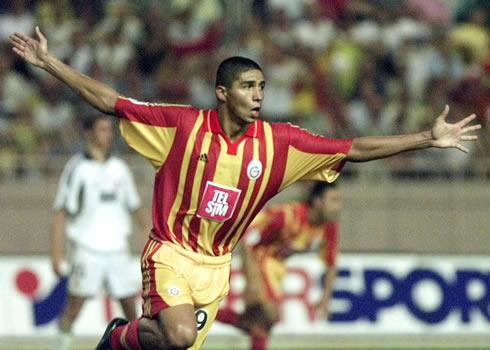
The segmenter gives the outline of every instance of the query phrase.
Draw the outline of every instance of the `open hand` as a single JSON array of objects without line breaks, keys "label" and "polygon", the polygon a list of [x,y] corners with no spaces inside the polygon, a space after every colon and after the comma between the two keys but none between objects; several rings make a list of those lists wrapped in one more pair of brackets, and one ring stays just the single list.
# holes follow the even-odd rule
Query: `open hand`
[{"label": "open hand", "polygon": [[47,43],[47,40],[41,32],[38,26],[36,26],[35,31],[37,38],[37,40],[21,33],[15,33],[9,36],[12,44],[13,44],[13,50],[17,55],[21,57],[28,62],[38,67],[42,68],[46,67],[49,55]]},{"label": "open hand", "polygon": [[53,253],[51,257],[51,263],[53,271],[56,275],[56,276],[60,277],[66,274],[66,260],[62,254],[58,252],[57,253]]},{"label": "open hand", "polygon": [[460,144],[460,141],[473,141],[479,138],[475,135],[467,135],[467,133],[481,129],[481,124],[466,126],[468,124],[476,118],[475,113],[454,124],[450,124],[445,121],[449,111],[449,106],[446,105],[444,110],[441,115],[437,117],[432,128],[431,132],[433,140],[433,146],[439,148],[456,148],[466,153],[468,152],[468,149]]}]

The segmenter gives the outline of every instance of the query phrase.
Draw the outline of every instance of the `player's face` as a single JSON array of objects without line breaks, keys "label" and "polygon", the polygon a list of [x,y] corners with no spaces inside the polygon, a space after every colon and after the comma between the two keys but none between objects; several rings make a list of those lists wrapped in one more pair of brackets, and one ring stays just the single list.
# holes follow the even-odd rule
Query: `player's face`
[{"label": "player's face", "polygon": [[113,123],[108,119],[99,119],[95,124],[91,132],[91,140],[96,146],[101,148],[107,151],[112,145],[113,140],[114,136]]},{"label": "player's face", "polygon": [[259,118],[260,110],[264,96],[264,92],[265,82],[263,73],[259,70],[253,69],[241,73],[239,77],[232,84],[231,88],[226,88],[226,100],[231,117],[236,122],[240,124],[247,124],[252,123]]},{"label": "player's face", "polygon": [[326,221],[334,220],[338,218],[342,207],[342,203],[339,190],[335,188],[333,188],[324,192],[321,198],[322,208],[323,219]]}]

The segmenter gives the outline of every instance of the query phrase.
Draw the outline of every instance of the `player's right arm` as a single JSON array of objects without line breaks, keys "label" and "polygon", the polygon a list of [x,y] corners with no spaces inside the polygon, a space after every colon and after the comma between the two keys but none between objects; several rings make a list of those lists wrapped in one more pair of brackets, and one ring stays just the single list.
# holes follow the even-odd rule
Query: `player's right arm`
[{"label": "player's right arm", "polygon": [[58,188],[53,206],[53,213],[50,234],[50,255],[52,267],[56,275],[61,276],[67,271],[63,271],[62,264],[66,261],[64,252],[65,226],[68,219],[68,215],[76,215],[79,211],[81,203],[81,192],[83,187],[83,183],[78,175],[79,173],[77,170],[82,160],[82,156],[79,153],[71,158],[65,166],[59,179]]},{"label": "player's right arm", "polygon": [[255,248],[266,245],[274,239],[277,233],[283,229],[284,225],[284,214],[282,210],[268,210],[266,209],[258,214],[245,234],[242,246],[242,269],[246,282],[246,286],[244,294],[244,298],[247,304],[252,304],[256,302],[260,302],[265,300],[265,288],[263,283],[263,279],[258,276],[262,275],[260,264],[256,255]]},{"label": "player's right arm", "polygon": [[354,162],[363,162],[388,157],[403,152],[422,149],[430,147],[443,148],[455,148],[468,154],[469,150],[461,144],[461,141],[476,141],[479,136],[470,134],[480,129],[481,124],[469,125],[477,116],[472,114],[453,124],[446,122],[446,119],[449,112],[449,108],[448,104],[443,111],[434,121],[431,130],[416,133],[400,135],[382,136],[373,136],[361,137],[353,139],[352,144],[347,155],[346,160]]},{"label": "player's right arm", "polygon": [[13,51],[26,61],[46,71],[63,82],[86,101],[94,107],[104,113],[109,114],[115,114],[115,107],[116,101],[119,95],[114,89],[100,82],[82,74],[76,71],[50,54],[48,50],[47,40],[36,25],[35,32],[38,39],[35,39],[20,33],[15,33],[9,37],[13,45]]},{"label": "player's right arm", "polygon": [[63,261],[65,260],[63,252],[64,228],[65,223],[66,211],[65,209],[61,209],[56,211],[53,217],[50,235],[50,254],[52,266],[54,272],[59,277],[63,275],[62,266]]},{"label": "player's right arm", "polygon": [[337,274],[336,258],[338,253],[338,225],[336,221],[330,221],[325,225],[324,240],[320,253],[325,261],[325,265],[327,268],[326,275],[324,280],[323,293],[319,301],[316,305],[316,310],[318,318],[324,318],[329,316],[329,306],[334,284]]},{"label": "player's right arm", "polygon": [[245,289],[243,295],[246,304],[251,305],[265,300],[265,296],[263,282],[261,277],[260,279],[261,273],[259,263],[255,254],[252,247],[246,244],[242,244],[242,271],[246,282]]}]

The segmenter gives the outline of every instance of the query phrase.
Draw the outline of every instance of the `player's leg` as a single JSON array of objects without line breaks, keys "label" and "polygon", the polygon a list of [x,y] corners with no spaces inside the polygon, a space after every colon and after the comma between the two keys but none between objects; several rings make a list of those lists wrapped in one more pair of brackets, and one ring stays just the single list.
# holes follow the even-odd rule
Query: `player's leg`
[{"label": "player's leg", "polygon": [[[196,327],[196,320],[194,314],[194,306],[190,304],[181,304],[183,305],[172,306],[161,311],[153,318],[143,317],[132,321],[117,327],[112,331],[107,343],[111,345],[110,350],[128,349],[137,350],[143,349],[148,350],[153,349],[157,350],[172,349],[188,349],[195,341],[197,332]],[[96,349],[108,349],[108,347],[100,344]]]},{"label": "player's leg", "polygon": [[74,323],[81,310],[83,305],[86,300],[96,295],[98,291],[102,288],[103,278],[103,272],[100,267],[99,257],[77,245],[71,245],[70,262],[71,267],[68,279],[68,293],[67,300],[64,311],[60,318],[58,326],[58,333],[55,340],[54,350],[65,350],[69,349],[72,339],[71,330]]},{"label": "player's leg", "polygon": [[133,265],[131,261],[131,257],[128,251],[123,253],[113,254],[108,257],[105,266],[107,266],[106,273],[107,289],[110,296],[118,300],[121,306],[126,319],[129,320],[134,320],[140,316],[139,308],[137,308],[137,301],[141,286],[141,280],[138,276],[139,272],[138,266]]},{"label": "player's leg", "polygon": [[223,323],[231,325],[250,334],[254,324],[265,330],[269,330],[278,318],[278,308],[275,302],[271,302],[262,300],[260,301],[255,301],[252,305],[247,305],[243,313],[239,313],[230,308],[220,309],[217,314],[216,320]]},{"label": "player's leg", "polygon": [[129,297],[118,299],[126,319],[129,320],[133,320],[139,317],[139,313],[137,312],[136,303],[136,296],[131,296]]},{"label": "player's leg", "polygon": [[193,345],[188,350],[195,350],[200,349],[216,317],[220,303],[223,298],[220,298],[209,304],[201,307],[195,310],[195,321],[197,333],[197,337]]},{"label": "player's leg", "polygon": [[256,295],[248,295],[246,298],[246,309],[241,318],[241,326],[246,328],[251,337],[251,350],[262,350],[266,348],[270,333],[273,326],[279,318],[279,312],[278,303],[282,295],[281,286],[281,282],[285,275],[286,269],[283,262],[271,256],[263,255],[257,259],[258,269],[260,273],[260,278],[256,278],[250,281],[256,284],[253,288],[261,288],[263,293]]},{"label": "player's leg", "polygon": [[251,337],[251,350],[262,350],[266,349],[271,329],[278,319],[278,306],[276,302],[272,300],[268,300],[259,304],[249,305],[242,316],[242,324],[248,328],[248,332]]},{"label": "player's leg", "polygon": [[239,313],[230,308],[225,308],[227,309],[220,309],[217,314],[216,319],[218,321],[235,327],[240,329],[245,330],[242,326],[241,321],[240,323],[242,314]]},{"label": "player's leg", "polygon": [[245,311],[241,314],[240,319],[240,323],[243,329],[250,333],[250,330],[254,327],[258,327],[268,332],[277,321],[278,319],[278,307],[276,303],[272,301],[264,301],[264,302],[251,305],[247,305]]},{"label": "player's leg", "polygon": [[58,332],[55,339],[53,350],[68,350],[72,342],[72,337],[71,332],[72,326],[82,307],[86,299],[87,298],[72,296],[74,295],[68,295],[64,311],[59,320],[58,327]]},{"label": "player's leg", "polygon": [[[109,349],[113,350],[126,349],[138,350],[143,349],[185,349],[191,346],[195,340],[196,336],[196,322],[194,314],[194,307],[190,299],[183,293],[181,299],[183,303],[170,306],[157,293],[151,298],[145,298],[144,303],[145,316],[131,321],[121,321],[113,330],[109,325],[96,350]],[[179,290],[186,290],[185,281],[179,281],[173,280],[173,285],[178,286]],[[150,303],[153,299],[153,305]]]},{"label": "player's leg", "polygon": [[[229,288],[229,276],[231,255],[219,257],[208,257],[192,252],[185,251],[179,246],[169,243],[162,243],[150,240],[143,251],[141,262],[143,281],[143,318],[108,329],[97,349],[126,349],[185,349],[192,346],[194,342],[202,343],[208,328],[198,333],[197,318],[201,324],[208,324],[207,320],[214,320],[219,302],[227,293]],[[198,309],[194,315],[194,304],[203,305],[212,305],[203,311]],[[107,338],[110,338],[110,348],[103,345],[108,342]]]},{"label": "player's leg", "polygon": [[156,320],[145,318],[140,322],[139,331],[140,342],[144,350],[145,349],[186,349],[193,345],[197,335],[196,320],[194,312],[194,306],[190,304],[183,304],[170,307],[159,312]]},{"label": "player's leg", "polygon": [[251,336],[251,350],[261,350],[266,349],[271,329],[278,318],[278,307],[276,301],[262,301],[249,305],[247,305],[245,311],[241,314],[237,313],[231,309],[220,310],[217,315],[216,319],[221,322],[232,325],[244,331]]},{"label": "player's leg", "polygon": [[60,330],[67,332],[71,331],[72,326],[74,321],[79,314],[81,309],[85,302],[87,298],[83,297],[79,297],[71,295],[68,295],[64,311],[61,317],[60,317],[58,326]]},{"label": "player's leg", "polygon": [[[260,263],[256,253],[251,250],[247,252],[246,259],[243,259],[242,273],[245,279],[246,286],[242,295],[246,305],[256,305],[261,303],[266,297],[264,290],[264,282],[260,272]],[[250,320],[246,313],[239,313],[230,308],[220,309],[217,314],[216,320],[223,323],[231,325],[244,331],[249,333],[250,329]]]},{"label": "player's leg", "polygon": [[[157,350],[176,349],[200,349],[213,322],[216,316],[221,298],[212,303],[194,310],[194,306],[190,304],[184,304],[170,307],[163,310],[158,313],[156,319],[152,319],[144,317],[117,328],[113,331],[111,345],[112,350],[118,350],[124,348],[120,346],[124,343],[126,347],[124,349],[153,349]],[[133,343],[126,335],[133,332],[134,326],[137,334],[138,344]],[[122,341],[113,338],[118,338],[127,337]]]},{"label": "player's leg", "polygon": [[143,280],[143,317],[118,326],[112,330],[108,329],[96,349],[106,349],[105,343],[109,343],[112,350],[124,349],[163,349],[172,348],[179,349],[191,346],[195,339],[196,333],[196,327],[194,313],[194,307],[188,280],[181,272],[182,264],[171,248],[160,243],[150,240],[143,251],[141,261]]},{"label": "player's leg", "polygon": [[246,285],[243,294],[243,298],[246,305],[252,305],[260,303],[266,299],[268,294],[267,281],[268,275],[267,270],[265,265],[267,261],[268,257],[262,249],[258,249],[256,250],[248,250],[243,259],[242,271]]}]

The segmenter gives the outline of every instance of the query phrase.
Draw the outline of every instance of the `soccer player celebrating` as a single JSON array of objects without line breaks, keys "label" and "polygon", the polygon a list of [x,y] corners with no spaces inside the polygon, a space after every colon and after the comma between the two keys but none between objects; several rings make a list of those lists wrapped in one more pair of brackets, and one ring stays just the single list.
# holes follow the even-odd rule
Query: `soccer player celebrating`
[{"label": "soccer player celebrating", "polygon": [[243,251],[242,269],[246,282],[243,296],[246,306],[245,310],[241,315],[230,309],[219,310],[216,319],[220,321],[234,326],[243,330],[251,336],[251,350],[262,350],[266,348],[269,333],[273,325],[278,319],[278,308],[282,294],[280,286],[286,274],[285,260],[292,255],[310,250],[316,243],[321,242],[318,246],[320,255],[328,268],[324,284],[324,291],[316,308],[319,317],[324,317],[328,315],[328,306],[334,281],[336,276],[336,267],[335,263],[337,252],[337,218],[341,208],[340,194],[334,183],[322,182],[316,182],[305,202],[292,202],[269,207],[259,213],[245,233],[242,245]]},{"label": "soccer player celebrating", "polygon": [[141,258],[143,285],[143,317],[129,322],[118,318],[109,323],[97,349],[199,349],[216,315],[219,303],[228,292],[231,253],[247,226],[270,198],[298,180],[306,179],[333,182],[339,175],[345,161],[362,162],[390,156],[402,152],[430,147],[467,149],[459,142],[474,140],[478,137],[467,133],[480,129],[479,125],[467,126],[476,116],[472,115],[454,124],[445,123],[449,107],[436,119],[431,130],[398,136],[368,137],[349,139],[334,139],[312,134],[290,124],[262,122],[259,117],[264,94],[265,82],[262,70],[254,61],[241,57],[230,57],[219,64],[216,80],[217,109],[201,110],[189,106],[143,103],[122,96],[112,88],[77,72],[49,53],[47,40],[36,26],[34,39],[18,32],[10,36],[14,52],[28,62],[44,70],[60,80],[98,110],[119,117],[122,136],[130,146],[151,162],[155,169],[155,176],[152,213],[153,226]]}]

